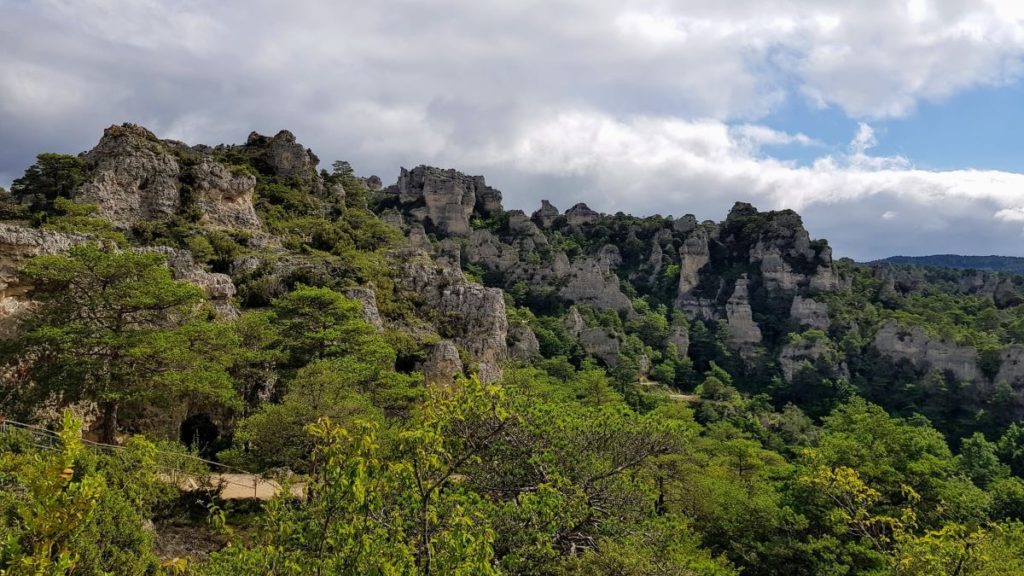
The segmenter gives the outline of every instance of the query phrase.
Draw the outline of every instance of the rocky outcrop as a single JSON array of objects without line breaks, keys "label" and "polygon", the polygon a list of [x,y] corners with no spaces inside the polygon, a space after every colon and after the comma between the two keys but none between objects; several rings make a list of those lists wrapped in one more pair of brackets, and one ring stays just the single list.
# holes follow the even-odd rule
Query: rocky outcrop
[{"label": "rocky outcrop", "polygon": [[621,344],[617,336],[607,328],[601,327],[589,327],[576,308],[572,307],[566,318],[565,325],[570,334],[577,338],[584,350],[590,355],[598,359],[607,366],[612,367],[616,366],[618,362]]},{"label": "rocky outcrop", "polygon": [[698,224],[694,215],[690,214],[687,214],[673,221],[672,229],[676,232],[682,234],[687,234],[695,229]]},{"label": "rocky outcrop", "polygon": [[182,168],[177,159],[151,132],[138,125],[121,125],[107,128],[97,146],[85,154],[84,159],[92,176],[75,191],[75,199],[79,202],[96,205],[98,215],[118,225],[126,227],[141,221],[168,217],[177,213],[181,206],[180,177]]},{"label": "rocky outcrop", "polygon": [[1024,346],[1018,345],[1005,347],[1001,355],[1000,367],[995,379],[995,384],[1008,384],[1015,390],[1024,390]]},{"label": "rocky outcrop", "polygon": [[817,302],[813,298],[803,297],[798,294],[794,298],[790,310],[790,317],[800,328],[815,328],[826,332],[830,326],[830,322],[828,312],[828,307],[825,303]]},{"label": "rocky outcrop", "polygon": [[486,217],[494,216],[501,212],[501,192],[487,186],[483,176],[468,176],[457,171],[424,166],[419,166],[412,170],[402,169],[397,183],[382,191],[383,197],[396,204],[415,221],[448,234],[464,236],[471,232],[470,219],[474,211]]},{"label": "rocky outcrop", "polygon": [[378,309],[375,291],[372,287],[354,287],[346,290],[344,295],[360,303],[362,318],[368,323],[378,330],[383,330],[384,324]]},{"label": "rocky outcrop", "polygon": [[547,200],[542,200],[541,208],[533,213],[532,216],[533,220],[541,227],[546,229],[551,227],[560,214],[559,210]]},{"label": "rocky outcrop", "polygon": [[188,177],[194,182],[193,187],[196,203],[201,212],[204,223],[215,226],[245,229],[256,229],[260,227],[260,222],[255,212],[253,201],[256,179],[250,174],[236,174],[220,163],[209,160],[204,160],[189,171]]},{"label": "rocky outcrop", "polygon": [[607,261],[585,258],[572,263],[567,284],[560,291],[560,296],[570,302],[590,305],[599,308],[633,312],[632,304],[629,298],[621,291],[619,277],[609,270]]},{"label": "rocky outcrop", "polygon": [[222,319],[232,319],[239,316],[240,312],[232,300],[236,293],[236,288],[230,276],[224,274],[208,272],[200,266],[195,263],[189,251],[161,246],[138,249],[142,251],[160,253],[166,256],[168,265],[174,279],[186,281],[202,289],[205,295]]},{"label": "rocky outcrop", "polygon": [[398,281],[399,287],[417,300],[420,308],[432,317],[439,333],[449,338],[468,352],[479,365],[479,376],[481,380],[489,382],[497,380],[501,374],[501,363],[508,358],[508,324],[503,293],[500,289],[490,288],[467,281],[459,269],[451,266],[442,266],[432,260],[429,255],[421,250],[411,249],[394,254],[401,262],[401,272]]},{"label": "rocky outcrop", "polygon": [[97,206],[97,214],[118,226],[126,228],[143,221],[168,218],[193,205],[200,210],[204,222],[209,225],[258,230],[260,224],[252,204],[256,181],[253,175],[242,171],[236,172],[215,161],[205,153],[206,147],[189,148],[180,142],[161,140],[141,126],[126,124],[108,128],[98,144],[83,156],[90,177],[73,193],[76,201]]},{"label": "rocky outcrop", "polygon": [[51,231],[8,223],[0,223],[0,339],[12,337],[15,332],[18,323],[33,307],[27,295],[32,286],[19,277],[19,272],[29,259],[37,256],[66,253],[74,246],[94,241],[91,237],[83,234],[73,234]]},{"label": "rocky outcrop", "polygon": [[813,243],[798,214],[791,210],[774,211],[761,213],[750,204],[739,202],[734,205],[724,224],[725,242],[736,244],[751,244],[748,262],[759,266],[763,285],[770,291],[794,292],[799,288],[822,292],[835,290],[838,286],[838,278],[833,268],[830,248],[822,242]]},{"label": "rocky outcrop", "polygon": [[245,147],[258,151],[255,162],[262,172],[285,179],[294,178],[310,182],[318,180],[316,172],[320,160],[312,151],[296,141],[296,137],[289,130],[282,130],[274,136],[270,137],[251,132],[247,139]]},{"label": "rocky outcrop", "polygon": [[519,323],[509,325],[508,338],[509,357],[520,360],[529,360],[540,356],[540,346],[535,334],[526,324]]},{"label": "rocky outcrop", "polygon": [[752,352],[754,347],[762,342],[762,334],[760,329],[754,321],[749,301],[748,279],[744,276],[737,280],[732,295],[726,304],[726,314],[728,326],[729,342],[733,347],[740,351],[742,355],[749,356]]},{"label": "rocky outcrop", "polygon": [[877,333],[874,340],[874,346],[882,355],[894,360],[906,359],[920,369],[942,372],[949,371],[960,381],[973,382],[982,382],[983,378],[977,364],[978,360],[977,350],[970,346],[962,346],[933,337],[920,326],[903,326],[895,320],[888,320]]},{"label": "rocky outcrop", "polygon": [[710,261],[709,239],[706,231],[702,228],[697,230],[687,238],[679,250],[680,264],[680,275],[677,296],[680,301],[686,299],[698,285],[700,281],[700,272]]},{"label": "rocky outcrop", "polygon": [[444,385],[449,384],[454,380],[455,376],[463,372],[463,366],[457,346],[451,340],[443,340],[431,348],[427,359],[422,366],[425,382],[429,385]]},{"label": "rocky outcrop", "polygon": [[565,212],[566,222],[572,227],[579,227],[589,225],[595,223],[600,217],[599,213],[591,209],[584,203],[578,203]]}]

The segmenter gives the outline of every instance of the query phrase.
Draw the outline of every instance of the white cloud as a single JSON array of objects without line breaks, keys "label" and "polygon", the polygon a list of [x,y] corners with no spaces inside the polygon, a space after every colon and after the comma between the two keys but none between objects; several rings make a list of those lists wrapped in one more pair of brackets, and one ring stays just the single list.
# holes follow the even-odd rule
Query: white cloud
[{"label": "white cloud", "polygon": [[1024,222],[1024,207],[1015,207],[1011,208],[1000,209],[995,215],[995,218],[1007,222]]},{"label": "white cloud", "polygon": [[882,219],[887,220],[892,220],[896,218],[898,216],[896,212],[892,211],[886,211],[881,215]]}]

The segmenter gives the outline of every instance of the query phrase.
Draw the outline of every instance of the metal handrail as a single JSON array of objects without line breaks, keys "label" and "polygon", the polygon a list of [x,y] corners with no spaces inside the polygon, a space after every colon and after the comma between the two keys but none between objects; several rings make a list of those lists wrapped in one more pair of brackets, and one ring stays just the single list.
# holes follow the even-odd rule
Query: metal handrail
[{"label": "metal handrail", "polygon": [[[38,438],[43,437],[50,441],[46,444],[33,442],[32,445],[41,448],[55,450],[59,449],[53,444],[53,440],[61,441],[59,434],[46,428],[0,417],[0,433],[6,432],[8,427],[28,432]],[[245,470],[187,454],[178,453],[156,450],[155,453],[204,464],[207,467],[215,467],[224,471],[249,476],[253,481],[251,486],[255,497],[256,497],[261,476]],[[97,442],[81,438],[80,442],[91,448],[109,451],[124,450],[125,446]],[[188,472],[180,468],[166,465],[158,462],[156,466],[165,472]],[[218,481],[246,488],[250,487],[249,483],[241,483],[222,476]]]}]

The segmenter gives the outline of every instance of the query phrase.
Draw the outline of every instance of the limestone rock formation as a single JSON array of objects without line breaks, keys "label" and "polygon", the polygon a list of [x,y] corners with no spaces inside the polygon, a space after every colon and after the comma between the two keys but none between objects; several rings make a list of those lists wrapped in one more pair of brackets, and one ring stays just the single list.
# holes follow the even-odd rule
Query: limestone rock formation
[{"label": "limestone rock formation", "polygon": [[501,363],[508,358],[508,325],[503,292],[499,289],[486,287],[466,280],[461,271],[455,267],[438,265],[427,253],[417,249],[409,249],[395,255],[401,262],[401,272],[398,283],[410,296],[419,300],[420,307],[432,314],[439,332],[448,337],[468,352],[479,363],[479,376],[481,380],[489,382],[497,380],[501,374]]},{"label": "limestone rock formation", "polygon": [[382,195],[399,206],[415,221],[449,234],[466,236],[471,232],[470,217],[476,211],[485,217],[494,216],[501,212],[501,192],[487,186],[483,176],[468,176],[457,171],[424,166],[419,166],[412,170],[402,169],[397,183],[383,190]]},{"label": "limestone rock formation", "polygon": [[377,306],[376,293],[372,287],[354,287],[346,290],[345,295],[350,298],[359,302],[361,307],[361,313],[364,320],[378,330],[383,330],[384,324]]},{"label": "limestone rock formation", "polygon": [[684,326],[678,325],[670,326],[669,334],[667,340],[668,343],[674,345],[680,356],[686,356],[688,353],[690,340],[689,339],[689,330]]},{"label": "limestone rock formation", "polygon": [[36,256],[66,253],[74,246],[92,241],[92,237],[82,234],[73,234],[51,231],[6,223],[0,223],[0,339],[12,337],[19,321],[33,306],[26,295],[32,286],[19,277],[19,272],[28,260]]},{"label": "limestone rock formation", "polygon": [[551,227],[556,219],[560,216],[560,211],[547,200],[542,200],[541,208],[534,212],[532,215],[533,220],[541,227],[546,229]]},{"label": "limestone rock formation", "polygon": [[201,211],[205,222],[210,225],[244,229],[259,229],[260,223],[253,205],[253,198],[256,182],[255,177],[249,174],[234,174],[222,164],[209,160],[204,160],[188,172],[194,183],[197,205]]},{"label": "limestone rock formation", "polygon": [[599,213],[591,209],[584,203],[578,203],[565,212],[565,216],[568,224],[573,227],[579,227],[595,223],[600,217]]},{"label": "limestone rock formation", "polygon": [[560,295],[568,301],[594,306],[598,308],[633,312],[632,304],[629,298],[621,291],[619,279],[614,273],[609,270],[607,264],[595,259],[585,258],[572,263],[568,281],[560,291]]},{"label": "limestone rock formation", "polygon": [[231,300],[236,295],[236,288],[230,276],[225,274],[208,272],[195,263],[190,251],[161,246],[138,249],[142,251],[161,253],[165,255],[173,277],[177,280],[183,280],[202,288],[206,297],[211,303],[223,319],[234,319],[241,313]]},{"label": "limestone rock formation", "polygon": [[534,358],[540,355],[540,346],[535,334],[526,324],[520,323],[515,323],[509,325],[508,338],[508,342],[509,356],[514,359],[527,360]]},{"label": "limestone rock formation", "polygon": [[79,202],[96,205],[98,215],[118,225],[127,227],[139,221],[169,217],[177,212],[181,205],[180,182],[182,168],[177,159],[151,132],[138,125],[124,125],[107,127],[98,145],[84,155],[84,159],[91,176],[75,193],[75,199]]},{"label": "limestone rock formation", "polygon": [[706,266],[710,260],[709,240],[706,229],[700,228],[687,238],[679,250],[680,262],[680,276],[677,294],[680,301],[688,297],[700,282],[700,270]]},{"label": "limestone rock formation", "polygon": [[295,137],[289,130],[282,130],[272,137],[264,136],[252,131],[247,139],[246,147],[259,150],[257,162],[263,172],[282,178],[297,178],[311,181],[316,180],[316,171],[319,164],[319,158],[309,149],[297,142]]},{"label": "limestone rock formation", "polygon": [[816,301],[812,298],[800,296],[799,294],[794,297],[790,310],[790,318],[803,328],[815,328],[826,332],[830,328],[830,323],[828,313],[828,306],[824,303]]},{"label": "limestone rock formation", "polygon": [[728,323],[729,339],[730,344],[740,351],[745,356],[750,354],[755,346],[761,342],[762,338],[761,330],[754,321],[749,301],[748,279],[744,276],[737,280],[732,295],[726,305],[726,315]]},{"label": "limestone rock formation", "polygon": [[463,367],[457,346],[451,340],[444,340],[433,346],[427,359],[422,366],[425,382],[434,385],[441,385],[450,384],[457,375],[463,372]]},{"label": "limestone rock formation", "polygon": [[682,234],[686,234],[697,228],[697,221],[694,215],[690,214],[687,214],[673,221],[673,230],[678,233]]},{"label": "limestone rock formation", "polygon": [[590,355],[602,361],[607,366],[612,367],[617,366],[621,344],[617,336],[608,329],[600,326],[590,328],[574,306],[566,317],[565,325],[570,334],[577,338],[584,350]]},{"label": "limestone rock formation", "polygon": [[[161,140],[141,126],[128,124],[107,128],[99,143],[83,156],[90,177],[73,193],[76,201],[97,206],[97,214],[118,226],[127,228],[141,221],[167,218],[181,212],[190,201],[200,210],[204,222],[208,225],[256,230],[261,226],[252,203],[256,182],[255,176],[244,172],[237,173],[207,156],[205,147],[189,148],[180,142]],[[193,159],[195,164],[185,165],[183,158]]]},{"label": "limestone rock formation", "polygon": [[947,370],[953,373],[959,381],[980,382],[984,379],[977,365],[978,359],[977,349],[970,346],[962,346],[933,337],[920,326],[904,326],[893,320],[888,320],[877,333],[874,340],[874,347],[883,355],[895,360],[906,359],[919,368],[942,372]]}]

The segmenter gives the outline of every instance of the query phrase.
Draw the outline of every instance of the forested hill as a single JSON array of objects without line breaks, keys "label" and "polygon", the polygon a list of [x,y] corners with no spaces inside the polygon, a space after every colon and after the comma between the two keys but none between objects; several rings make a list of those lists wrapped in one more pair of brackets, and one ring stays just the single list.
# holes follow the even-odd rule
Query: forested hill
[{"label": "forested hill", "polygon": [[1016,274],[1024,274],[1024,258],[1004,256],[970,256],[947,254],[940,255],[920,256],[894,256],[872,262],[870,264],[886,264],[886,263],[958,269],[969,269],[996,272],[1004,272]]},{"label": "forested hill", "polygon": [[[699,221],[694,215],[603,215],[581,203],[563,210],[546,201],[534,213],[505,209],[501,193],[482,177],[428,166],[399,170],[395,181],[362,174],[347,162],[323,163],[287,130],[270,137],[252,132],[243,144],[193,145],[161,138],[139,125],[108,127],[94,148],[79,155],[44,153],[0,197],[0,417],[56,431],[45,443],[0,425],[0,574],[230,575],[371,574],[621,576],[1022,575],[1024,564],[1024,276],[990,272],[834,261],[827,241],[810,237],[797,213],[736,204],[723,222]],[[292,486],[271,502],[225,502],[185,452]],[[101,452],[79,438],[124,446]]]}]

